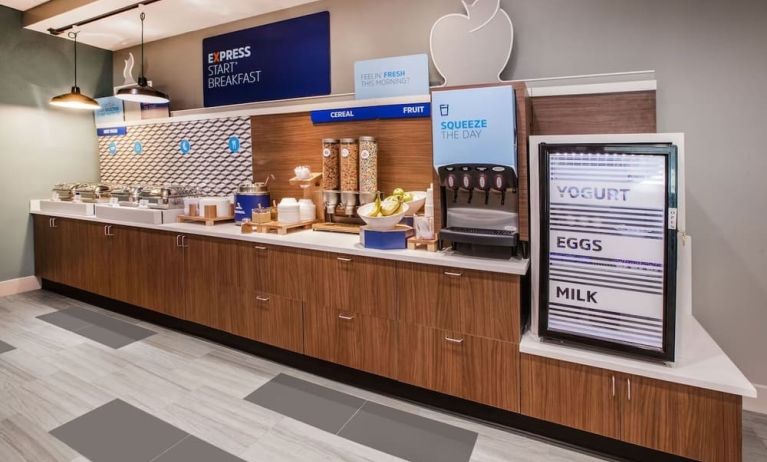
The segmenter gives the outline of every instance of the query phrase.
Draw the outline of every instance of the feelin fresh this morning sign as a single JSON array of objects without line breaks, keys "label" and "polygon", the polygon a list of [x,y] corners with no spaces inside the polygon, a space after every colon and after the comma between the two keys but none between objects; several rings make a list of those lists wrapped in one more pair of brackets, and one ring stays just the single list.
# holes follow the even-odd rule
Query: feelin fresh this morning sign
[{"label": "feelin fresh this morning sign", "polygon": [[329,12],[323,12],[203,39],[203,69],[204,103],[206,107],[330,94],[331,89],[330,78],[330,47]]},{"label": "feelin fresh this morning sign", "polygon": [[425,95],[429,93],[428,58],[426,54],[412,55],[360,61],[355,62],[355,99],[362,99],[416,95]]},{"label": "feelin fresh this morning sign", "polygon": [[516,168],[516,110],[514,92],[512,86],[493,86],[456,90],[434,91],[432,95],[433,154],[435,166],[439,166],[460,163],[484,163],[510,166]]}]

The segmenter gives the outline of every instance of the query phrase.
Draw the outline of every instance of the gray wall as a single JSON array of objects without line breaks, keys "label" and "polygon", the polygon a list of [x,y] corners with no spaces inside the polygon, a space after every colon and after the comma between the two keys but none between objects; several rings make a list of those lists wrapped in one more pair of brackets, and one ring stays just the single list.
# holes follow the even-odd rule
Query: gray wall
[{"label": "gray wall", "polygon": [[[97,147],[92,114],[55,109],[48,105],[49,97],[69,91],[73,80],[72,42],[21,29],[21,12],[0,5],[0,217],[0,281],[31,275],[34,271],[31,224],[28,212],[30,198],[50,197],[50,189],[54,183],[65,180],[95,180],[98,176]],[[111,93],[112,67],[112,52],[87,46],[78,45],[78,82],[83,92],[90,95],[102,96]]]},{"label": "gray wall", "polygon": [[[767,153],[762,152],[762,131],[767,120],[767,47],[767,2],[760,0],[642,0],[501,0],[515,25],[515,47],[505,77],[517,79],[653,69],[659,82],[658,101],[659,130],[687,132],[688,230],[695,240],[693,290],[696,316],[754,383],[767,384],[767,334],[767,246],[765,242],[767,186]],[[444,14],[462,11],[459,0],[324,0],[317,3],[258,18],[254,18],[153,43],[147,47],[148,76],[171,95],[175,110],[202,106],[201,38],[319,10],[331,11],[333,93],[353,91],[352,68],[353,60],[428,51],[428,33],[433,22]],[[115,81],[121,81],[123,53],[115,54]]]}]

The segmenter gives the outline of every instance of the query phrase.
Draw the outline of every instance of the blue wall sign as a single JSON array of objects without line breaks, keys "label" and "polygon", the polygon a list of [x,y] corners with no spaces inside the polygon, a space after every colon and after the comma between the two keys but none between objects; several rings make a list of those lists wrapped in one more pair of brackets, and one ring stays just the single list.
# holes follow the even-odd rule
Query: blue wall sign
[{"label": "blue wall sign", "polygon": [[436,111],[432,119],[433,137],[433,157],[435,166],[459,163],[485,163],[511,166],[517,169],[516,128],[516,107],[513,87],[504,85],[456,90],[441,90],[432,92],[432,104]]},{"label": "blue wall sign", "polygon": [[179,148],[182,155],[188,155],[191,149],[191,144],[187,139],[183,139],[180,143],[180,144]]},{"label": "blue wall sign", "polygon": [[314,14],[203,39],[203,85],[204,103],[206,107],[330,94],[330,32],[329,11]]},{"label": "blue wall sign", "polygon": [[101,137],[108,136],[123,136],[127,134],[127,127],[123,126],[119,127],[97,128],[97,136]]},{"label": "blue wall sign", "polygon": [[311,119],[314,124],[382,119],[413,118],[423,118],[431,116],[431,105],[428,103],[415,103],[413,104],[405,104],[374,106],[327,110],[311,111]]},{"label": "blue wall sign", "polygon": [[135,141],[133,144],[133,149],[135,154],[141,154],[143,151],[143,147],[141,142],[139,141]]},{"label": "blue wall sign", "polygon": [[228,140],[228,146],[231,153],[234,154],[238,153],[240,149],[240,141],[238,137],[236,136],[231,136]]},{"label": "blue wall sign", "polygon": [[361,61],[356,61],[354,67],[355,77],[355,98],[360,99],[429,94],[429,78],[428,55],[424,54],[413,55]]},{"label": "blue wall sign", "polygon": [[109,144],[108,148],[110,155],[114,155],[116,154],[118,149],[117,144],[117,143],[113,141]]}]

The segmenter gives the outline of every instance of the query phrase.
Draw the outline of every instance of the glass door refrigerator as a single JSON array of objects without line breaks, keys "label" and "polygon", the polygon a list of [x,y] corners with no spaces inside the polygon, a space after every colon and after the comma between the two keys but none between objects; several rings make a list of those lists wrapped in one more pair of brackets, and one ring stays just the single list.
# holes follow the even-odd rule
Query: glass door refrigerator
[{"label": "glass door refrigerator", "polygon": [[543,338],[592,346],[667,361],[674,361],[676,278],[677,147],[668,143],[604,144],[543,144],[539,144],[540,229],[540,260],[538,333]]}]

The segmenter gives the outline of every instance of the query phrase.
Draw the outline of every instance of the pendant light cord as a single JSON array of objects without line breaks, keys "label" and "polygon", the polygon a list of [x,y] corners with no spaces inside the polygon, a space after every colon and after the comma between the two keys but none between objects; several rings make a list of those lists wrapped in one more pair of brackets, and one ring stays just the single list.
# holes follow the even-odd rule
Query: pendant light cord
[{"label": "pendant light cord", "polygon": [[74,86],[77,87],[77,36],[79,32],[68,32],[68,37],[72,39],[74,44]]},{"label": "pendant light cord", "polygon": [[141,27],[141,73],[140,77],[144,77],[144,28],[145,14],[143,11],[140,13]]}]

